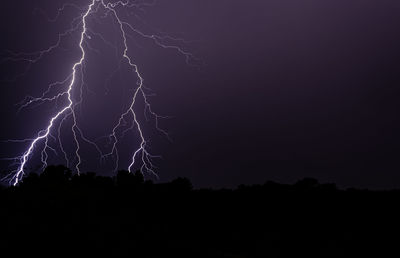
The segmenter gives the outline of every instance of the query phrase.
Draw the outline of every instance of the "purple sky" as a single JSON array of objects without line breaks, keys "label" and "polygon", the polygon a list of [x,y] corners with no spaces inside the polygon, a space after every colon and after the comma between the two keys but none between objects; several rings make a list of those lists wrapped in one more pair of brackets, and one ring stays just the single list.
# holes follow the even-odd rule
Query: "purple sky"
[{"label": "purple sky", "polygon": [[[204,0],[159,0],[157,5],[148,9],[142,16],[148,25],[175,36],[184,36],[189,42],[187,48],[205,61],[201,71],[186,65],[184,57],[172,50],[163,50],[137,37],[130,43],[132,54],[142,70],[146,83],[157,95],[150,99],[156,112],[173,117],[160,123],[170,133],[173,143],[169,142],[155,131],[152,123],[146,124],[145,131],[151,138],[151,149],[164,158],[156,162],[161,181],[181,176],[189,177],[196,186],[233,186],[244,183],[262,183],[266,181],[293,182],[306,176],[347,186],[378,188],[400,187],[400,166],[397,161],[400,153],[399,121],[400,101],[400,3],[396,1],[365,1],[276,0],[272,1]],[[73,37],[65,39],[64,49],[58,50],[47,57],[16,82],[10,83],[3,81],[19,71],[23,64],[1,63],[1,115],[5,121],[1,125],[1,139],[30,137],[46,124],[49,112],[54,111],[54,106],[48,105],[26,110],[17,115],[15,104],[28,94],[38,95],[49,82],[63,78],[79,55]],[[34,9],[41,8],[53,17],[63,1],[45,0],[31,1],[8,1],[3,4],[0,28],[2,35],[0,47],[3,57],[6,49],[28,52],[43,49],[55,41],[59,32],[64,30],[76,13],[72,9],[66,12],[54,23],[50,23]],[[87,65],[87,82],[94,95],[89,94],[81,111],[83,126],[90,136],[95,138],[107,132],[121,110],[129,88],[135,80],[125,69],[113,78],[108,96],[104,94],[104,81],[109,70],[117,64],[114,53],[99,45],[100,53],[90,53]],[[24,150],[23,145],[1,143],[0,150],[2,156],[18,155]],[[95,153],[89,148],[84,148],[87,170],[97,169]],[[108,37],[118,39],[113,26],[105,25],[104,32]],[[120,148],[129,153],[129,136]],[[88,1],[74,1],[82,6]],[[137,25],[146,30],[147,26]]]}]

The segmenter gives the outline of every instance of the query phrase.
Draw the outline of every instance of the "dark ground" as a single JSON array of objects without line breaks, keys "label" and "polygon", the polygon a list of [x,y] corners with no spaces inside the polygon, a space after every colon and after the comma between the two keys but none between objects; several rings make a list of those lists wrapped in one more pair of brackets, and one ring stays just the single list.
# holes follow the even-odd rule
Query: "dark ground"
[{"label": "dark ground", "polygon": [[110,257],[301,257],[361,257],[365,255],[380,257],[395,257],[400,254],[399,245],[399,213],[397,209],[400,198],[400,191],[337,190],[334,184],[319,184],[315,179],[304,179],[293,185],[286,185],[268,182],[262,185],[240,186],[234,190],[214,190],[208,189],[194,190],[189,180],[181,178],[165,184],[156,184],[144,180],[140,173],[133,175],[121,170],[115,178],[97,177],[91,173],[73,177],[68,169],[60,166],[47,168],[41,176],[31,174],[17,187],[5,188],[0,191],[1,212],[0,217],[2,222],[0,247],[2,253],[13,253],[17,256],[34,257],[48,256],[89,257],[103,256]]}]

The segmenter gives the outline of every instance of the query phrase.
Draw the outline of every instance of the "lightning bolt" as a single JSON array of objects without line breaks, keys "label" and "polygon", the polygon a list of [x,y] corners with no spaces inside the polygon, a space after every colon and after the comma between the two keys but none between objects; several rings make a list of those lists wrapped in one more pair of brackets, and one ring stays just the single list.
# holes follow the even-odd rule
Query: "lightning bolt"
[{"label": "lightning bolt", "polygon": [[[129,53],[128,40],[131,32],[151,41],[161,48],[174,50],[185,57],[186,63],[190,65],[199,61],[193,54],[176,44],[168,44],[164,42],[187,42],[180,38],[176,38],[166,35],[146,34],[122,19],[117,8],[127,9],[134,8],[144,12],[144,7],[153,6],[156,2],[134,1],[130,0],[113,2],[102,0],[90,0],[85,9],[68,3],[59,8],[57,14],[54,18],[47,17],[49,22],[55,22],[66,8],[74,8],[81,11],[80,15],[72,20],[69,29],[59,35],[55,44],[43,50],[32,53],[18,53],[10,52],[11,56],[3,61],[28,62],[27,68],[24,73],[28,71],[31,65],[36,63],[53,50],[59,47],[64,37],[71,34],[81,28],[79,41],[80,57],[72,66],[71,73],[64,78],[49,85],[46,91],[38,97],[27,96],[19,105],[19,111],[33,105],[38,105],[48,102],[53,102],[66,97],[67,101],[48,121],[47,126],[38,132],[34,138],[21,140],[10,140],[10,142],[19,142],[30,143],[21,156],[6,159],[14,161],[12,166],[17,167],[3,179],[9,180],[10,184],[17,185],[24,177],[27,165],[39,144],[44,144],[40,154],[42,169],[48,165],[49,150],[58,155],[56,148],[50,145],[49,140],[57,142],[68,167],[72,163],[64,146],[63,140],[61,136],[64,123],[68,120],[72,120],[71,130],[75,147],[74,156],[76,174],[81,174],[80,167],[82,163],[81,150],[82,142],[92,145],[97,151],[101,160],[111,157],[115,158],[114,171],[119,168],[119,156],[118,145],[122,137],[129,131],[136,129],[139,137],[139,146],[132,151],[133,155],[127,168],[129,172],[138,167],[141,172],[147,172],[157,177],[152,159],[160,157],[150,153],[148,149],[148,141],[143,130],[142,125],[135,109],[140,98],[144,105],[144,113],[147,120],[147,113],[154,118],[157,130],[169,137],[168,133],[159,127],[159,119],[166,118],[154,112],[149,101],[143,77],[138,66],[133,60]],[[85,48],[93,50],[88,41],[94,37],[98,37],[106,44],[112,46],[101,34],[93,31],[88,25],[88,18],[100,12],[104,13],[103,17],[112,16],[120,33],[123,49],[121,59],[126,63],[137,78],[136,86],[128,108],[122,112],[107,138],[111,146],[111,150],[104,152],[96,142],[87,138],[78,124],[76,109],[83,102],[84,71],[87,52]],[[73,92],[78,88],[81,94],[77,100],[73,98]],[[66,86],[66,89],[51,95],[54,88],[62,88]],[[39,8],[35,11],[43,13]],[[77,76],[81,77],[80,83]],[[118,52],[117,48],[113,48]]]}]

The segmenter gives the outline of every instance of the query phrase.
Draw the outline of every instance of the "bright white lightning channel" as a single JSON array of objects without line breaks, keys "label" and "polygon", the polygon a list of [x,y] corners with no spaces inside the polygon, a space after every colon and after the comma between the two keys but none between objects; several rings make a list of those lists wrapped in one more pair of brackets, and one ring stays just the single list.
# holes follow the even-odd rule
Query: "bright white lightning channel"
[{"label": "bright white lightning channel", "polygon": [[[75,144],[76,171],[79,175],[82,161],[80,154],[80,140],[94,146],[102,158],[115,156],[115,170],[118,170],[119,156],[117,146],[119,142],[117,130],[127,124],[127,119],[131,118],[132,126],[123,132],[136,128],[139,136],[139,146],[134,150],[130,163],[127,168],[130,173],[138,162],[142,172],[147,172],[156,175],[152,161],[156,156],[150,154],[148,150],[148,144],[134,108],[140,96],[145,106],[145,111],[152,115],[156,122],[157,129],[168,136],[166,132],[158,127],[158,119],[162,117],[155,113],[152,109],[145,91],[144,80],[137,65],[129,55],[128,38],[127,29],[147,39],[151,40],[157,45],[163,48],[176,50],[186,58],[187,65],[197,60],[191,53],[176,45],[163,43],[164,41],[173,42],[183,41],[182,39],[152,34],[146,34],[137,29],[129,23],[121,19],[116,8],[136,8],[140,9],[155,4],[128,0],[111,3],[101,0],[92,0],[85,10],[72,4],[64,4],[60,9],[55,19],[49,20],[52,22],[59,17],[60,13],[67,7],[72,7],[83,11],[80,16],[72,20],[70,29],[59,35],[58,40],[55,44],[44,50],[33,53],[15,53],[8,60],[26,62],[30,65],[40,60],[43,56],[59,46],[63,36],[71,33],[81,27],[79,46],[81,53],[80,59],[72,65],[72,71],[64,80],[50,84],[47,90],[39,97],[27,97],[21,105],[21,109],[35,103],[51,102],[67,95],[68,103],[53,116],[49,120],[46,128],[38,132],[35,138],[18,141],[19,142],[29,142],[29,146],[21,156],[10,159],[15,161],[16,169],[5,177],[12,185],[17,185],[22,179],[25,174],[26,167],[36,148],[39,143],[45,144],[40,154],[43,167],[47,166],[48,150],[57,151],[48,144],[49,138],[56,139],[68,166],[71,163],[61,141],[61,128],[66,120],[71,117],[73,122],[71,129]],[[74,101],[72,94],[76,84],[77,73],[81,70],[81,76],[83,77],[83,66],[86,56],[84,44],[86,39],[91,39],[90,34],[100,37],[105,43],[110,44],[99,33],[95,33],[87,26],[87,18],[91,15],[97,13],[102,7],[107,15],[112,14],[119,29],[124,49],[122,56],[138,78],[137,86],[133,94],[129,107],[120,116],[108,137],[113,144],[110,152],[104,153],[96,143],[86,138],[77,123],[75,107],[82,102],[82,91],[80,101]],[[67,84],[69,82],[67,90],[58,93],[53,96],[47,97],[47,95],[54,86]],[[58,133],[58,139],[51,134],[55,129]]]}]

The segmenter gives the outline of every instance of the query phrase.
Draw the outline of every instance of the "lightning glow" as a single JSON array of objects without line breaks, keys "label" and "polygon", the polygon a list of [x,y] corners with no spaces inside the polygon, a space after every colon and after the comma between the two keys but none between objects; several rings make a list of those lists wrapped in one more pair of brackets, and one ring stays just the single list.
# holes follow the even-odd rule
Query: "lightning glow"
[{"label": "lightning glow", "polygon": [[[26,172],[27,165],[40,143],[44,146],[40,153],[40,157],[43,168],[48,165],[49,151],[59,155],[55,147],[50,146],[49,139],[57,143],[67,166],[75,164],[74,168],[77,174],[81,173],[80,167],[83,161],[81,154],[81,146],[82,142],[92,145],[97,151],[102,160],[112,156],[115,160],[114,171],[119,168],[119,155],[118,146],[121,136],[117,132],[123,129],[122,137],[128,132],[135,129],[138,133],[139,146],[132,151],[133,154],[127,168],[130,172],[137,167],[142,171],[157,176],[152,160],[159,156],[152,155],[148,149],[148,141],[143,130],[142,125],[135,109],[139,98],[144,104],[144,115],[149,114],[154,118],[157,129],[168,137],[168,133],[159,127],[159,119],[163,117],[155,113],[150,104],[144,83],[144,79],[138,66],[130,55],[128,40],[131,36],[129,32],[134,33],[152,42],[156,45],[165,49],[174,50],[185,57],[186,63],[191,65],[197,59],[188,51],[174,44],[168,44],[164,42],[186,42],[181,39],[163,35],[147,34],[141,31],[128,22],[122,19],[118,10],[134,8],[141,10],[148,6],[153,6],[155,2],[149,2],[133,0],[123,0],[112,2],[104,0],[91,0],[85,8],[68,3],[64,4],[58,11],[54,18],[48,18],[48,22],[55,22],[66,8],[74,8],[80,11],[80,15],[72,19],[69,29],[59,35],[56,43],[45,49],[34,53],[10,53],[10,57],[2,61],[27,62],[28,64],[25,73],[44,56],[59,47],[64,37],[80,29],[79,40],[80,57],[71,67],[71,72],[63,79],[50,84],[47,90],[38,97],[27,96],[23,102],[19,103],[19,111],[33,105],[38,105],[48,102],[53,102],[66,97],[67,101],[53,116],[49,117],[47,126],[38,132],[34,138],[21,140],[9,140],[13,142],[20,142],[29,143],[27,148],[20,157],[10,158],[14,163],[15,169],[4,178],[15,186],[22,180]],[[76,108],[83,101],[84,69],[88,49],[92,49],[88,41],[96,36],[108,45],[114,46],[99,33],[94,32],[87,22],[89,17],[94,16],[102,11],[105,16],[112,16],[117,26],[123,47],[121,58],[127,64],[138,79],[128,108],[122,112],[107,138],[111,146],[111,150],[104,152],[98,144],[85,136],[78,124]],[[74,156],[74,162],[69,158],[62,139],[62,127],[69,118],[72,122],[71,130],[75,147]],[[79,99],[74,99],[73,92],[80,88],[80,94]],[[66,90],[58,90],[55,94],[51,95],[55,88],[62,88],[66,86]],[[79,82],[78,75],[82,78]],[[130,124],[128,128],[124,127]],[[43,12],[39,9],[35,10]]]}]

